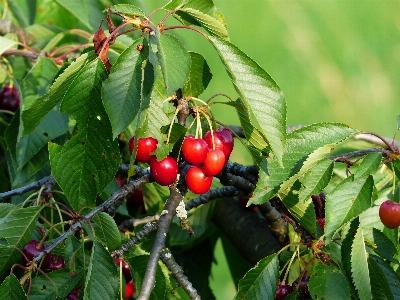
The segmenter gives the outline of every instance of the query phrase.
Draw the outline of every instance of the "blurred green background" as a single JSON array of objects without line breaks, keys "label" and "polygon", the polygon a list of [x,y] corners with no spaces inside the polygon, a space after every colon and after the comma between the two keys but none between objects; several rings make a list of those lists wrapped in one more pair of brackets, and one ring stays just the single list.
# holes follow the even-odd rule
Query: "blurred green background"
[{"label": "blurred green background", "polygon": [[[231,41],[251,57],[269,73],[282,89],[287,100],[288,124],[308,124],[318,122],[342,122],[361,130],[377,132],[382,135],[392,137],[397,128],[396,116],[400,111],[400,2],[389,0],[342,1],[300,0],[259,0],[214,0],[215,5],[220,9],[227,21]],[[178,29],[175,33],[188,35],[187,44],[189,50],[199,49],[208,59],[214,76],[211,84],[202,97],[206,99],[215,93],[226,93],[235,98],[236,94],[217,56],[209,53],[212,49],[204,39],[198,34]],[[230,124],[237,123],[236,113],[224,106],[218,110],[216,105],[216,115],[222,122]],[[159,1],[143,1],[151,9],[163,3]],[[162,17],[163,13],[157,13],[155,17]]]}]

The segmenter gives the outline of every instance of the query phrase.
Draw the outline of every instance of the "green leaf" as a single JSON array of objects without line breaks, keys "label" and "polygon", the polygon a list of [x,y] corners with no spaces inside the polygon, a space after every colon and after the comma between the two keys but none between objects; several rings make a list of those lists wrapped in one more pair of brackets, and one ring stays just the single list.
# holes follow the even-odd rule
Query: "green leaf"
[{"label": "green leaf", "polygon": [[365,300],[370,299],[372,300],[372,284],[369,273],[368,255],[366,249],[364,242],[364,235],[363,230],[360,226],[355,234],[352,246],[351,259],[351,270],[352,274],[353,282],[359,294],[359,298]]},{"label": "green leaf", "polygon": [[229,40],[228,32],[226,27],[225,26],[220,20],[215,18],[196,9],[194,9],[189,7],[185,7],[181,9],[180,10],[194,18],[199,24],[214,36],[219,38],[223,40]]},{"label": "green leaf", "polygon": [[372,227],[368,227],[364,229],[366,243],[378,254],[384,258],[389,260],[393,260],[393,256],[395,255],[397,251],[396,248],[391,241],[384,233],[377,229]]},{"label": "green leaf", "polygon": [[94,29],[91,27],[90,23],[89,14],[89,10],[87,6],[87,1],[77,0],[56,0],[57,3],[66,9],[73,15],[84,25],[90,30]]},{"label": "green leaf", "polygon": [[303,202],[300,202],[299,197],[300,182],[296,182],[286,197],[282,198],[282,201],[286,207],[293,216],[299,223],[302,226],[312,234],[316,234],[316,216],[314,206],[311,198]]},{"label": "green leaf", "polygon": [[[121,238],[120,233],[114,219],[106,213],[101,212],[92,219],[91,226],[85,222],[84,228],[89,235],[92,240],[96,240],[103,244],[110,251],[116,250],[121,244]],[[93,234],[93,229],[94,231],[94,237]]]},{"label": "green leaf", "polygon": [[15,248],[13,248],[6,246],[0,245],[0,276],[4,276],[2,275],[6,272],[10,273],[9,272],[12,265],[20,260],[21,260],[21,255],[19,251]]},{"label": "green leaf", "polygon": [[135,16],[144,17],[147,15],[141,9],[131,4],[116,4],[118,5],[114,5],[109,8],[110,10],[118,12],[128,16]]},{"label": "green leaf", "polygon": [[[342,243],[340,248],[342,265],[345,275],[349,278],[351,278],[351,261],[352,249],[353,239],[357,229],[358,229],[359,225],[360,225],[359,218],[354,218],[356,219],[352,220],[349,225],[345,227],[346,231],[342,234]],[[332,243],[328,246],[336,244]]]},{"label": "green leaf", "polygon": [[102,104],[100,90],[102,82],[107,76],[106,70],[100,59],[96,60],[84,67],[70,86],[61,105],[61,110],[66,112],[77,121],[77,131],[63,147],[53,143],[49,143],[50,161],[54,177],[65,193],[73,209],[78,210],[84,206],[94,206],[96,197],[113,179],[120,162],[119,151],[117,141],[112,138],[111,126]]},{"label": "green leaf", "polygon": [[315,166],[307,172],[304,176],[303,182],[302,183],[303,187],[300,191],[299,196],[300,201],[303,202],[307,199],[313,195],[319,194],[327,185],[331,179],[333,170],[334,164],[331,160],[327,159],[323,159],[315,164]]},{"label": "green leaf", "polygon": [[326,197],[326,205],[325,209],[326,217],[325,232],[326,238],[326,242],[329,243],[331,238],[336,230],[342,225],[360,215],[364,211],[371,207],[371,197],[374,183],[372,176],[367,176],[356,179],[352,176],[350,176],[338,184]]},{"label": "green leaf", "polygon": [[0,36],[0,55],[2,55],[5,51],[14,46],[18,42],[10,40],[4,37]]},{"label": "green leaf", "polygon": [[119,296],[119,273],[115,264],[109,252],[98,242],[94,242],[92,249],[92,252],[86,277],[84,293],[84,299],[87,300],[93,299],[114,300]]},{"label": "green leaf", "polygon": [[[138,113],[140,108],[142,99],[148,96],[152,88],[154,72],[152,68],[149,68],[147,59],[149,54],[148,45],[143,43],[144,39],[140,38],[122,53],[112,67],[110,76],[105,81],[102,87],[102,95],[104,107],[109,117],[113,130],[113,138],[116,138],[134,119]],[[136,50],[139,44],[144,45],[141,51]]]},{"label": "green leaf", "polygon": [[81,69],[89,62],[93,60],[95,56],[94,51],[82,55],[63,72],[55,81],[52,85],[49,92],[33,101],[28,109],[22,112],[21,117],[24,129],[23,134],[28,134],[34,131],[34,129],[38,126],[40,122],[63,98],[67,90],[72,82],[76,77]]},{"label": "green leaf", "polygon": [[377,171],[377,170],[380,166],[380,163],[382,159],[382,154],[380,153],[369,153],[362,161],[357,170],[355,174],[355,178],[361,177],[364,175],[371,174]]},{"label": "green leaf", "polygon": [[[131,267],[132,265],[131,271],[135,285],[135,291],[134,296],[138,296],[142,286],[142,283],[145,273],[149,257],[148,255],[140,255],[130,258],[128,258],[128,262]],[[158,263],[157,266],[155,278],[156,284],[150,295],[150,299],[159,300],[166,299],[166,278],[161,268],[160,263]]]},{"label": "green leaf", "polygon": [[254,193],[254,197],[250,199],[251,204],[261,204],[268,200],[279,192],[284,195],[285,190],[289,190],[292,184],[309,170],[318,162],[327,156],[337,145],[353,135],[357,133],[357,131],[343,124],[335,123],[321,123],[303,127],[288,134],[286,145],[282,159],[283,163],[283,168],[277,157],[273,155],[267,158],[264,164],[261,165],[260,178],[258,182]]},{"label": "green leaf", "polygon": [[206,61],[202,55],[198,53],[194,52],[189,52],[190,58],[190,70],[189,75],[185,84],[183,87],[182,92],[183,97],[189,96],[196,97],[203,93],[206,88],[211,80],[212,76],[210,69]]},{"label": "green leaf", "polygon": [[0,238],[6,239],[9,245],[12,246],[23,247],[27,242],[31,240],[31,236],[33,232],[42,207],[38,206],[30,206],[32,207],[15,209],[9,212],[4,218],[0,219]]},{"label": "green leaf", "polygon": [[388,280],[373,255],[368,257],[368,264],[370,275],[372,293],[373,299],[387,299],[394,300],[393,294]]},{"label": "green leaf", "polygon": [[239,281],[238,292],[235,297],[234,300],[247,299],[273,299],[277,290],[277,283],[279,279],[279,262],[277,254],[273,254],[259,261],[255,267],[249,270],[243,278]]},{"label": "green leaf", "polygon": [[15,208],[15,205],[8,203],[0,203],[0,219],[4,217],[14,208]]},{"label": "green leaf", "polygon": [[157,56],[163,74],[165,87],[168,96],[174,94],[176,90],[183,87],[189,75],[190,67],[190,56],[180,40],[174,36],[169,34],[161,34],[157,28],[156,32]]},{"label": "green leaf", "polygon": [[390,265],[379,257],[375,256],[371,256],[371,259],[375,260],[381,269],[389,283],[391,290],[392,293],[395,299],[399,299],[400,297],[400,276],[392,269]]},{"label": "green leaf", "polygon": [[32,285],[29,296],[29,300],[33,300],[64,299],[72,289],[74,289],[80,280],[83,274],[83,270],[79,270],[73,273],[67,268],[66,268],[51,272],[47,274],[53,282],[54,284],[47,278],[44,275],[33,278]]},{"label": "green leaf", "polygon": [[286,140],[286,103],[283,94],[278,86],[268,73],[242,51],[234,45],[226,41],[213,37],[208,37],[217,51],[242,101],[246,110],[248,110],[252,124],[263,136],[266,142],[268,142],[279,163],[282,164],[282,159],[284,147]]},{"label": "green leaf", "polygon": [[310,279],[308,287],[309,291],[311,295],[315,295],[319,296],[312,299],[334,300],[339,299],[350,299],[350,295],[348,286],[345,277],[341,271],[335,267],[328,265],[319,264],[314,269],[315,273]]},{"label": "green leaf", "polygon": [[28,299],[25,292],[22,287],[18,280],[14,274],[11,274],[5,278],[0,287],[0,300],[18,299],[19,300]]},{"label": "green leaf", "polygon": [[61,114],[55,110],[51,110],[42,120],[35,130],[29,134],[21,137],[17,144],[17,157],[18,169],[20,169],[40,151],[43,147],[47,147],[47,143],[52,140],[66,133],[68,129],[68,116],[65,114]]}]

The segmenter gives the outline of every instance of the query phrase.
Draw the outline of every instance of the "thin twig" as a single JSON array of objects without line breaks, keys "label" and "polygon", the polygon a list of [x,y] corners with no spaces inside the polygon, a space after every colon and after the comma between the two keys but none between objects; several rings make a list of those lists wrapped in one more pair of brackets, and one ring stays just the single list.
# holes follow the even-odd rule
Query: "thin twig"
[{"label": "thin twig", "polygon": [[39,189],[43,186],[47,187],[49,186],[53,187],[56,183],[52,175],[49,175],[37,181],[31,183],[25,186],[6,192],[0,193],[0,201],[7,198],[18,195],[22,195],[30,191],[34,190]]}]

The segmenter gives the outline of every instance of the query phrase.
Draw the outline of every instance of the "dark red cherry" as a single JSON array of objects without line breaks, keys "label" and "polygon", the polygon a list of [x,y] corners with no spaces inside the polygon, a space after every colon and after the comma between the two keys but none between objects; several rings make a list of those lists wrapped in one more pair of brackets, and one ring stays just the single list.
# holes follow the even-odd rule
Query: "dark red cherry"
[{"label": "dark red cherry", "polygon": [[[144,200],[142,187],[139,187],[139,189],[133,191],[129,197],[128,196],[126,204],[128,209],[135,209],[139,207],[143,207],[144,209]],[[143,212],[144,213],[146,213],[145,208]]]},{"label": "dark red cherry", "polygon": [[322,232],[324,232],[325,220],[325,218],[316,217],[316,219],[320,226],[322,230]]},{"label": "dark red cherry", "polygon": [[189,190],[196,194],[203,194],[207,192],[210,188],[212,184],[213,177],[211,176],[207,176],[204,171],[204,170],[196,166],[191,166],[188,170],[186,174],[186,183]]},{"label": "dark red cherry", "polygon": [[213,176],[219,174],[222,170],[225,164],[225,156],[222,150],[216,149],[214,150],[210,150],[208,153],[203,165],[204,171],[207,175],[209,175]]},{"label": "dark red cherry", "polygon": [[25,245],[22,251],[28,260],[27,262],[24,256],[23,259],[23,260],[26,264],[28,261],[32,261],[34,257],[38,255],[43,251],[46,249],[46,245],[43,242],[39,247],[40,241],[36,240],[31,240]]},{"label": "dark red cherry", "polygon": [[66,300],[77,300],[79,299],[79,295],[80,291],[82,288],[82,286],[80,286],[75,289],[70,291],[70,293],[63,299]]},{"label": "dark red cherry", "polygon": [[308,276],[302,276],[300,283],[298,279],[294,281],[292,285],[295,290],[296,288],[299,292],[299,296],[298,294],[299,299],[311,299],[311,296],[308,289],[308,285],[310,277]]},{"label": "dark red cherry", "polygon": [[285,298],[288,295],[293,292],[293,287],[289,285],[284,285],[280,282],[277,283],[278,289],[275,296],[274,300],[281,300]]},{"label": "dark red cherry", "polygon": [[[52,254],[48,254],[45,256],[49,256],[48,264],[45,264],[45,260],[42,265],[42,266],[44,269],[48,269],[53,271],[61,269],[66,267],[64,259],[60,256]],[[46,258],[45,259],[46,261]]]},{"label": "dark red cherry", "polygon": [[209,150],[207,143],[202,139],[196,139],[192,136],[187,136],[184,141],[182,145],[182,151],[184,159],[187,163],[194,165],[198,165],[204,162],[207,156],[207,154]]},{"label": "dark red cherry", "polygon": [[[124,261],[122,259],[122,272],[124,276],[126,282],[128,282],[132,280],[132,276],[131,274],[129,265]],[[119,268],[120,264],[120,259],[118,258],[116,260],[115,258],[115,263]]]},{"label": "dark red cherry", "polygon": [[18,92],[14,84],[11,88],[11,84],[7,84],[2,90],[0,93],[0,109],[5,110],[13,111],[14,112],[19,108],[20,104],[20,100]]},{"label": "dark red cherry", "polygon": [[123,187],[125,183],[123,182],[125,181],[117,177],[115,179],[121,189]]},{"label": "dark red cherry", "polygon": [[169,156],[167,156],[167,157],[160,161],[158,161],[156,157],[153,157],[151,161],[150,162],[150,172],[154,180],[154,181],[163,186],[166,186],[172,184],[176,179],[178,172],[178,165],[175,159]]}]

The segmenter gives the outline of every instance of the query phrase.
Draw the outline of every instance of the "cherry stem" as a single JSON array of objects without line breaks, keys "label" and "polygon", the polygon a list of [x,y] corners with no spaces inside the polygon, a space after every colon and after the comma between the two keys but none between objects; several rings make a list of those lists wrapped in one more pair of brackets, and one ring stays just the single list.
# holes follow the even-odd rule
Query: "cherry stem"
[{"label": "cherry stem", "polygon": [[179,105],[176,108],[174,115],[171,121],[170,126],[168,133],[166,144],[167,144],[168,146],[170,137],[172,130],[172,129],[175,119],[177,116],[180,110],[181,109]]},{"label": "cherry stem", "polygon": [[179,7],[175,9],[168,12],[164,17],[159,24],[159,25],[163,25],[167,18],[176,12],[180,10],[180,9],[183,5],[179,6],[177,6]]},{"label": "cherry stem", "polygon": [[[82,48],[88,47],[92,45],[88,43],[86,44],[84,44],[76,46],[71,49],[63,54],[55,58],[55,60],[64,60],[65,57],[71,53]],[[72,46],[63,46],[65,47],[61,47],[53,52],[54,53],[55,53],[59,52],[60,48],[62,51],[62,48],[70,47]]]},{"label": "cherry stem", "polygon": [[289,271],[294,259],[296,256],[296,255],[299,251],[300,245],[298,245],[291,258],[286,269],[285,274],[283,280],[283,282],[286,282],[287,274],[288,276]]},{"label": "cherry stem", "polygon": [[179,28],[192,30],[194,31],[201,34],[201,35],[207,39],[208,39],[208,37],[205,33],[198,29],[190,26],[176,25],[178,26],[169,26],[164,28],[164,31],[174,29],[181,29]]},{"label": "cherry stem", "polygon": [[387,139],[385,139],[381,136],[375,133],[371,132],[367,132],[364,134],[369,134],[374,136],[380,139],[387,147],[392,153],[397,153],[395,149],[385,140]]},{"label": "cherry stem", "polygon": [[101,49],[98,55],[100,57],[106,46],[107,45],[108,45],[110,40],[117,34],[119,30],[131,24],[127,22],[128,23],[123,23],[116,28],[107,38],[103,44]]},{"label": "cherry stem", "polygon": [[232,99],[227,95],[222,93],[218,93],[216,94],[215,94],[209,98],[206,102],[207,104],[213,99],[218,96],[223,96],[227,98],[232,101]]}]

